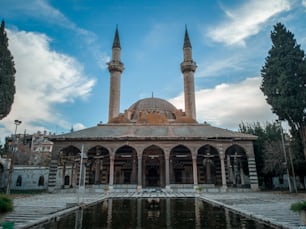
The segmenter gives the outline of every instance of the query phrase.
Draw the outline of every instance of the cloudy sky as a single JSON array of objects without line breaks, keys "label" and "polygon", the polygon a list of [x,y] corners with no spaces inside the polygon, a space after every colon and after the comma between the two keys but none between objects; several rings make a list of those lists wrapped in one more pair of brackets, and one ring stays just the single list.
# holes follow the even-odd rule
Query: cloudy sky
[{"label": "cloudy sky", "polygon": [[142,1],[70,0],[57,1],[53,0],[0,0],[0,17],[5,20],[9,43],[9,48],[14,58],[16,70],[16,89],[15,102],[8,117],[0,121],[0,138],[9,135],[14,131],[14,120],[19,118],[22,122],[17,131],[30,133],[45,130],[57,133],[68,132],[72,127],[76,130],[95,125],[100,122],[106,123],[108,119],[109,74],[105,64],[110,58],[113,39],[116,25],[118,25],[122,50],[122,61],[125,67],[121,83],[121,113],[139,99],[152,96],[166,99],[179,108],[184,109],[183,92],[183,79],[179,68],[184,56],[182,50],[185,27],[187,25],[193,49],[193,58],[198,66],[195,76],[197,118],[199,122],[207,122],[216,126],[236,130],[241,122],[260,122],[264,123],[275,119],[259,88],[261,82],[260,71],[271,45],[270,32],[278,21],[283,23],[295,36],[302,49],[306,49],[306,0],[227,0],[205,1],[194,0]]}]

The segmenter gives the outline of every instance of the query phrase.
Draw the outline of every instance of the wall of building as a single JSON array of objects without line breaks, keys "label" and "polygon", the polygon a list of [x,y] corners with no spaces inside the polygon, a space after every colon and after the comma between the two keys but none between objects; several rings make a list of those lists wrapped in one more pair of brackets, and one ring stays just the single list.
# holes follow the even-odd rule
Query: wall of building
[{"label": "wall of building", "polygon": [[14,169],[12,176],[11,186],[11,190],[43,190],[47,189],[48,185],[48,181],[49,167],[44,167],[22,166],[16,166],[15,164]]}]

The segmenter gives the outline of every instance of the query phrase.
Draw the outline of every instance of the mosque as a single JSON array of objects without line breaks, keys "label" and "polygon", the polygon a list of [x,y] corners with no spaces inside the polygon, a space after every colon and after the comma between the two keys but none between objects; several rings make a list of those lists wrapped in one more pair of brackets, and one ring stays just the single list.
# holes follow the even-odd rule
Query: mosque
[{"label": "mosque", "polygon": [[108,65],[110,76],[109,117],[107,125],[100,123],[93,127],[65,134],[52,136],[50,140],[54,143],[49,173],[48,188],[49,192],[61,189],[69,189],[81,186],[98,191],[122,189],[126,190],[139,191],[146,189],[156,188],[168,190],[197,189],[209,188],[226,190],[232,187],[258,189],[258,183],[253,146],[256,136],[236,132],[197,122],[194,83],[194,76],[197,66],[192,57],[192,48],[187,29],[186,28],[183,47],[183,61],[180,65],[184,81],[185,111],[179,109],[164,99],[152,97],[138,100],[122,113],[120,113],[120,83],[124,65],[121,61],[121,49],[118,28],[116,28],[112,49],[112,57]]}]

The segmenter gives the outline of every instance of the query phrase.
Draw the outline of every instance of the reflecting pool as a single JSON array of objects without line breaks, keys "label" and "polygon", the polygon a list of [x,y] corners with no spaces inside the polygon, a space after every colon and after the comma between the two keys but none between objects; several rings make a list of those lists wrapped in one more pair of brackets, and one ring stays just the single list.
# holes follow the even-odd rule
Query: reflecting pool
[{"label": "reflecting pool", "polygon": [[155,199],[155,203],[147,199],[110,199],[88,208],[79,210],[72,214],[61,218],[57,221],[42,225],[36,228],[54,229],[57,228],[73,228],[77,229],[110,228],[155,228],[190,229],[194,228],[215,229],[236,229],[240,228],[247,229],[265,229],[274,228],[233,213],[225,209],[214,206],[196,198],[190,198],[186,199]]}]

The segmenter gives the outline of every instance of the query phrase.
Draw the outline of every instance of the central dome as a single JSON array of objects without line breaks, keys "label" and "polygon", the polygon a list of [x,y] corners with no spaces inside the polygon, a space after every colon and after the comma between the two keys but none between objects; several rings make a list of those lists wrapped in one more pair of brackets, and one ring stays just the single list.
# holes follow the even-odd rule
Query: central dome
[{"label": "central dome", "polygon": [[151,97],[153,98],[147,98],[139,100],[131,106],[129,108],[127,111],[129,113],[129,117],[130,121],[140,123],[165,123],[172,122],[176,120],[176,115],[178,111],[175,106],[168,102],[168,101],[158,98],[157,98]]},{"label": "central dome", "polygon": [[156,124],[177,123],[196,123],[196,121],[190,117],[186,117],[185,113],[181,110],[178,110],[174,105],[167,101],[163,99],[157,98],[151,97],[153,98],[146,98],[139,100],[132,105],[123,113],[109,121],[109,123],[127,123],[150,124]]},{"label": "central dome", "polygon": [[139,100],[131,106],[130,107],[128,110],[133,111],[152,111],[167,112],[174,113],[177,111],[176,107],[169,102],[163,99],[157,98],[147,98]]}]

